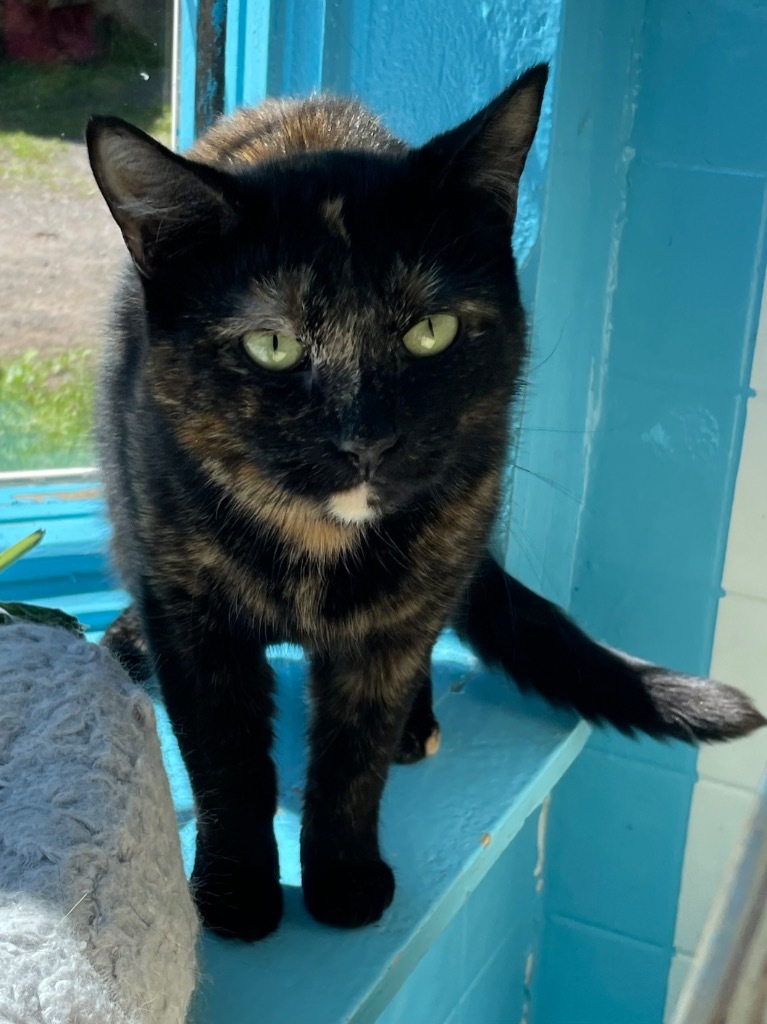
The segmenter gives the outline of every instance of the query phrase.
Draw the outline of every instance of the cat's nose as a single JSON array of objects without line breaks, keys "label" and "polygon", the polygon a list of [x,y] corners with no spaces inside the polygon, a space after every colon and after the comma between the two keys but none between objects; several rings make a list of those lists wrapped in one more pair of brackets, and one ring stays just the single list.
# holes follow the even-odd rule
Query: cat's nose
[{"label": "cat's nose", "polygon": [[397,445],[399,438],[395,435],[389,435],[384,437],[373,439],[359,438],[337,441],[336,446],[342,451],[351,455],[363,473],[366,479],[370,477],[379,465],[383,456]]}]

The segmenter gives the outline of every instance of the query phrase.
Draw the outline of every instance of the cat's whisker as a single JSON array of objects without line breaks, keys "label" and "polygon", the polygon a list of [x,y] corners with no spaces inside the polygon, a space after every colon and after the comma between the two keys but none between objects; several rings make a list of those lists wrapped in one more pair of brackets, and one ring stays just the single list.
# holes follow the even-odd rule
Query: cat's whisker
[{"label": "cat's whisker", "polygon": [[524,435],[534,433],[545,433],[569,435],[585,437],[592,436],[596,433],[598,428],[569,428],[539,427],[524,425],[521,431],[520,444],[524,439]]},{"label": "cat's whisker", "polygon": [[548,485],[575,503],[582,504],[582,497],[572,492],[551,478],[543,474],[538,473],[528,467],[523,466],[516,462],[512,463],[514,471],[518,470],[532,476]]}]

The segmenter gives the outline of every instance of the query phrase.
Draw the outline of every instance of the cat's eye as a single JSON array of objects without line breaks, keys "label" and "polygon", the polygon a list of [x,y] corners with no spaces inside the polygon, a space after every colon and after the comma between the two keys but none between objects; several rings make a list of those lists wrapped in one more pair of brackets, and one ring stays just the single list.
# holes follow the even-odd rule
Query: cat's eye
[{"label": "cat's eye", "polygon": [[258,365],[266,369],[276,371],[283,371],[292,369],[300,363],[304,357],[305,351],[303,345],[293,336],[286,334],[263,330],[247,332],[243,338],[243,346],[249,357]]},{"label": "cat's eye", "polygon": [[436,355],[444,351],[454,340],[457,335],[459,327],[459,321],[455,315],[448,313],[437,313],[420,321],[403,335],[403,343],[410,353],[418,357]]}]

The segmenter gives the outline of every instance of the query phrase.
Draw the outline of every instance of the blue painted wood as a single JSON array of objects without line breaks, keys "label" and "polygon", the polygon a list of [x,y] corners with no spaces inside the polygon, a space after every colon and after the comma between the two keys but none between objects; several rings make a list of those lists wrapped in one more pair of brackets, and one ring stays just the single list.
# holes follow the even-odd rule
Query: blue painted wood
[{"label": "blue painted wood", "polygon": [[[273,46],[270,36],[270,0],[228,0],[228,12],[226,42],[225,111],[230,112],[241,105],[256,105],[267,96],[267,78],[270,56]],[[275,5],[275,9],[279,9],[281,5]]]},{"label": "blue painted wood", "polygon": [[227,22],[228,0],[198,0],[196,41],[195,104],[195,134],[199,135],[206,131],[224,110]]},{"label": "blue painted wood", "polygon": [[324,90],[335,94],[363,96],[359,86],[367,80],[365,68],[367,47],[372,33],[370,14],[372,6],[371,0],[331,0],[326,5],[326,11],[322,58],[322,86]]},{"label": "blue painted wood", "polygon": [[[242,105],[255,105],[265,98],[267,91],[267,78],[270,48],[270,0],[215,0],[217,69],[210,68],[202,84],[205,94],[221,87],[223,92],[215,96],[210,92],[211,105],[203,120],[208,124],[213,107],[229,112]],[[200,16],[198,0],[181,0],[180,11],[179,81],[178,86],[179,116],[176,146],[182,150],[191,146],[203,123],[196,125],[195,108],[196,83],[200,53],[198,45],[198,20]],[[223,67],[223,78],[217,77]]]},{"label": "blue painted wood", "polygon": [[417,1022],[436,1024],[448,1020],[463,1024],[515,1024],[522,1020],[529,997],[525,981],[528,961],[534,956],[541,915],[535,875],[538,853],[537,833],[538,815],[530,817],[512,844],[502,855],[442,935],[432,947],[378,1020],[376,1024],[413,1024]]},{"label": "blue painted wood", "polygon": [[270,31],[270,58],[268,73],[268,87],[270,94],[281,96],[304,96],[320,89],[323,84],[323,64],[326,34],[326,0],[284,0],[283,4],[273,4]]},{"label": "blue painted wood", "polygon": [[180,23],[177,29],[179,33],[179,80],[176,84],[178,107],[177,136],[174,141],[176,149],[181,150],[187,149],[193,143],[195,136],[195,91],[198,0],[179,0],[179,13]]},{"label": "blue painted wood", "polygon": [[83,484],[66,483],[13,485],[0,488],[0,551],[40,527],[46,531],[42,543],[26,556],[3,573],[0,582],[0,594],[7,600],[70,606],[76,604],[83,613],[82,621],[103,629],[109,615],[121,609],[124,596],[116,592],[107,554],[109,527],[105,517],[100,485],[90,482]]},{"label": "blue painted wood", "polygon": [[[456,1024],[517,1024],[517,1021],[524,1022],[525,1009],[531,1005],[525,986],[526,969],[534,954],[529,942],[530,919],[523,917],[515,928],[494,952],[485,965],[482,972],[465,993],[448,1020]],[[527,912],[522,903],[519,908],[523,915]]]},{"label": "blue painted wood", "polygon": [[762,1],[708,0],[691,5],[675,0],[648,0],[643,47],[643,100],[637,112],[637,140],[645,157],[710,172],[714,169],[763,176],[767,166],[767,148],[763,127],[767,122],[767,92],[764,88],[764,55],[767,42],[767,21]]}]

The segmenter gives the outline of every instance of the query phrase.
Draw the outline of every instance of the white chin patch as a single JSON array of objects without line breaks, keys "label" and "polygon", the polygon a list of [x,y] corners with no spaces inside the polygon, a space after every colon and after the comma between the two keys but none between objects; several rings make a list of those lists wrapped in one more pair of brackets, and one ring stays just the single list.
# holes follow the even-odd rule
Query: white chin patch
[{"label": "white chin patch", "polygon": [[379,513],[375,505],[371,504],[372,492],[368,483],[363,483],[354,488],[332,495],[328,502],[329,513],[338,520],[347,524],[369,522],[377,518]]}]

